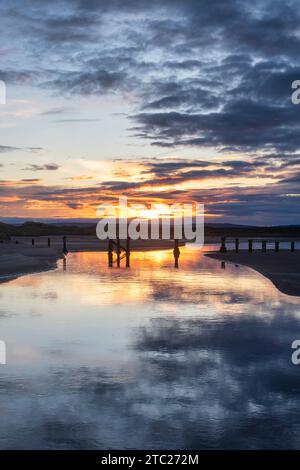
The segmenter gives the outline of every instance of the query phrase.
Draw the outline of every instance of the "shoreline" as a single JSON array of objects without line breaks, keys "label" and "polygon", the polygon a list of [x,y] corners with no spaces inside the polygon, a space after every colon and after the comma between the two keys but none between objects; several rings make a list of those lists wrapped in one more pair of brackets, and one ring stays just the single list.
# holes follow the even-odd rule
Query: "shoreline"
[{"label": "shoreline", "polygon": [[46,271],[57,268],[57,261],[64,256],[61,250],[54,249],[36,248],[36,249],[22,245],[0,244],[0,283],[6,282],[24,275],[37,273]]},{"label": "shoreline", "polygon": [[[35,243],[33,247],[31,241],[32,237],[18,237],[9,242],[0,243],[0,284],[28,274],[33,274],[54,269],[57,267],[57,261],[64,258],[62,246],[62,237],[51,237],[51,247],[47,247],[47,237],[35,237]],[[102,242],[94,237],[83,237],[69,237],[67,247],[68,253],[89,252],[103,252],[107,251],[107,241]],[[162,250],[173,249],[174,245],[174,241],[164,240],[146,241],[138,240],[131,243],[131,251],[158,251]],[[183,246],[185,242],[180,242],[178,246]]]},{"label": "shoreline", "polygon": [[205,253],[205,256],[221,261],[237,264],[253,269],[270,280],[273,284],[281,293],[292,296],[300,297],[300,252],[296,252],[292,253],[286,250],[286,251],[277,252],[271,251],[264,253],[260,251],[250,253],[247,251],[241,251],[237,253],[230,251],[226,253],[222,253],[214,251]]}]

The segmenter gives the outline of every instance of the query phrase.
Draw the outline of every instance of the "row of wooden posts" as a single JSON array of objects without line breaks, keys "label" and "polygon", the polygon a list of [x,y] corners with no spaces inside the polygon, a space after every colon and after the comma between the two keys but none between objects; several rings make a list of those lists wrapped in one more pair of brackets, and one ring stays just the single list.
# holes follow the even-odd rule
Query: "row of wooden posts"
[{"label": "row of wooden posts", "polygon": [[[125,255],[126,259],[126,267],[129,267],[130,263],[130,240],[131,239],[127,238],[126,243],[126,247],[122,246],[119,238],[115,241],[111,239],[108,240],[108,250],[109,266],[113,266],[113,259],[114,247],[116,248],[117,260],[117,266],[120,267],[120,261]],[[63,251],[65,254],[68,253],[67,244],[67,237],[64,235],[62,239],[63,243]],[[51,240],[49,236],[47,239],[47,246],[51,248]],[[31,242],[33,247],[35,245],[35,240],[36,239],[32,238]],[[122,249],[124,253],[122,255]]]},{"label": "row of wooden posts", "polygon": [[[62,239],[63,243],[63,252],[66,253],[68,252],[67,247],[67,237],[65,236],[64,235]],[[50,247],[51,247],[51,240],[48,236],[47,241],[47,246]],[[35,244],[35,240],[33,237],[31,241],[32,246],[36,245]]]},{"label": "row of wooden posts", "polygon": [[[130,267],[130,240],[128,237],[126,240],[126,246],[124,247],[122,246],[119,238],[115,241],[111,239],[108,240],[108,261],[109,267],[113,267],[113,259],[114,245],[116,248],[117,259],[116,261],[117,267],[120,267],[120,263],[122,258],[126,257],[126,267]],[[122,255],[122,249],[124,253]]]},{"label": "row of wooden posts", "polygon": [[[126,257],[126,267],[130,268],[130,238],[125,239],[125,248],[121,243],[119,237],[115,241],[111,239],[108,240],[108,263],[109,267],[113,267],[113,261],[114,247],[116,247],[116,253],[117,257],[116,262],[117,267],[120,267],[120,263],[122,258]],[[179,268],[179,259],[180,253],[179,244],[179,240],[175,239],[174,242],[174,248],[173,252],[175,261],[175,268]],[[123,249],[123,254],[121,253]]]},{"label": "row of wooden posts", "polygon": [[[266,253],[267,251],[267,240],[257,240],[249,239],[248,242],[248,252],[253,252],[253,243],[256,242],[261,242],[262,252]],[[221,239],[221,243],[220,252],[222,253],[227,252],[226,242],[229,240],[225,238],[227,237],[222,237]],[[275,243],[275,252],[279,252],[280,250],[280,241],[276,240],[272,241],[269,241],[269,243]],[[238,253],[240,245],[240,241],[237,237],[235,240],[234,238],[235,248],[235,252]],[[290,250],[291,252],[295,252],[295,241],[291,241],[290,244]]]},{"label": "row of wooden posts", "polygon": [[[125,240],[125,247],[121,243],[120,238],[115,239],[117,240],[108,239],[108,263],[109,267],[112,267],[114,262],[113,256],[114,254],[114,248],[117,256],[116,261],[117,268],[121,266],[120,265],[121,259],[126,258],[126,267],[130,267],[130,239],[129,237]],[[175,261],[175,267],[178,268],[178,264],[180,253],[179,244],[179,240],[175,239],[174,242],[174,248],[173,252]],[[68,253],[67,244],[67,237],[63,236],[63,251],[66,255]],[[47,246],[51,248],[51,240],[48,236],[47,242]],[[35,244],[35,240],[36,239],[32,238],[32,246],[36,245]]]}]

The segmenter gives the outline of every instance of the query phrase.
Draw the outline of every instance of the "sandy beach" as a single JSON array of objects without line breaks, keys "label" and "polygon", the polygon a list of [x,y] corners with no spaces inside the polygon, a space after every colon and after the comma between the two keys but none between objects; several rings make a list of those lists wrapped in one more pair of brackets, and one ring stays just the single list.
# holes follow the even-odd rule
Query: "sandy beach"
[{"label": "sandy beach", "polygon": [[62,250],[55,248],[33,247],[19,244],[7,243],[2,243],[0,246],[0,277],[3,279],[14,277],[24,274],[42,271],[54,268],[58,259],[63,257]]},{"label": "sandy beach", "polygon": [[214,252],[207,253],[206,256],[223,261],[241,265],[249,267],[257,271],[272,281],[273,284],[284,294],[295,296],[300,296],[300,252],[296,252],[292,253],[288,251],[283,251],[276,253],[272,251],[267,253],[257,252],[250,253],[246,251],[240,251],[239,253],[231,252],[224,253]]}]

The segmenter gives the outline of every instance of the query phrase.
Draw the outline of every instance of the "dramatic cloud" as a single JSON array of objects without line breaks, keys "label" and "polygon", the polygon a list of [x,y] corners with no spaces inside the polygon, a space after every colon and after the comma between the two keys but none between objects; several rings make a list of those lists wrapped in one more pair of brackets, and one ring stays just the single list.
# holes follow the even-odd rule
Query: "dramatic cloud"
[{"label": "dramatic cloud", "polygon": [[[61,184],[42,185],[39,179],[31,178],[14,181],[3,180],[0,184],[0,190],[2,201],[2,210],[24,210],[30,214],[34,211],[49,212],[57,215],[62,214],[79,217],[95,217],[98,205],[102,203],[116,204],[120,195],[128,195],[129,204],[142,203],[148,206],[153,203],[196,202],[205,204],[206,215],[211,220],[223,220],[248,224],[270,225],[275,217],[278,224],[299,223],[299,203],[300,159],[293,154],[287,162],[287,157],[281,158],[273,155],[243,160],[230,159],[211,162],[203,160],[161,159],[145,159],[139,163],[139,180],[137,181],[135,165],[128,161],[116,162],[117,174],[113,170],[109,179],[100,174],[63,177]],[[32,165],[26,169],[36,171],[50,169],[54,164]]]},{"label": "dramatic cloud", "polygon": [[[79,123],[76,127],[101,120],[107,141],[115,145],[126,127],[129,131],[126,143],[135,146],[149,143],[156,155],[160,152],[177,157],[163,161],[149,158],[134,177],[102,177],[98,187],[104,199],[123,191],[136,198],[174,200],[181,198],[205,201],[211,213],[217,217],[235,217],[248,215],[257,220],[292,220],[296,212],[299,191],[300,108],[291,103],[291,83],[300,77],[298,53],[300,46],[299,26],[300,14],[297,0],[254,0],[250,3],[239,0],[217,1],[200,0],[128,1],[114,0],[75,0],[55,1],[25,0],[21,5],[14,0],[1,6],[3,49],[13,51],[0,71],[0,78],[22,90],[34,86],[39,92],[56,99],[55,105],[36,110],[45,124],[51,116],[57,116],[56,123]],[[94,207],[99,194],[91,196],[89,186],[84,193],[80,175],[72,174],[72,182],[80,187],[65,188],[59,185],[46,191],[48,200],[59,197],[67,207],[77,211],[88,205]],[[79,103],[93,103],[93,98],[102,99],[100,113],[83,113]],[[59,165],[31,164],[27,170],[58,170]],[[64,128],[68,140],[63,144],[71,146],[70,126],[56,126],[59,139]],[[178,158],[182,149],[185,153],[198,151],[202,159]],[[108,133],[104,127],[108,118],[111,125]],[[9,147],[2,146],[0,152],[9,151]],[[222,151],[223,161],[215,156]],[[121,131],[120,120],[126,121]],[[67,201],[67,196],[77,200]],[[36,198],[45,196],[35,193]],[[83,134],[89,130],[85,125]]]},{"label": "dramatic cloud", "polygon": [[[262,149],[293,151],[299,147],[298,109],[290,104],[291,82],[300,77],[297,63],[300,40],[298,32],[299,16],[297,3],[291,0],[284,3],[277,1],[257,0],[248,4],[237,0],[213,2],[202,0],[152,2],[150,7],[148,2],[92,1],[83,2],[72,0],[66,1],[64,11],[58,8],[59,2],[39,2],[27,0],[22,10],[14,1],[16,31],[26,31],[26,44],[32,52],[47,53],[57,46],[56,68],[39,63],[35,80],[46,86],[68,95],[100,95],[108,93],[134,93],[139,100],[141,112],[132,116],[138,125],[136,129],[138,136],[149,140],[156,146],[206,146],[224,149],[255,151]],[[8,69],[2,72],[4,79],[11,82],[30,79],[34,74],[30,71]],[[11,10],[2,7],[3,13],[9,23]]]}]

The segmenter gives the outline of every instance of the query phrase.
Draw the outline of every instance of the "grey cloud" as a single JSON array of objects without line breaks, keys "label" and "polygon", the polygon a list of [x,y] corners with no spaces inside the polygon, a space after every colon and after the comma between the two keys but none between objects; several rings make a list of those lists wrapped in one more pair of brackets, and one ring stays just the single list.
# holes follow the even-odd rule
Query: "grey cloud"
[{"label": "grey cloud", "polygon": [[1,145],[0,146],[0,153],[4,153],[11,152],[18,150],[20,150],[19,148],[11,146]]},{"label": "grey cloud", "polygon": [[59,115],[72,112],[76,109],[75,108],[69,107],[58,107],[56,108],[52,108],[45,111],[40,114],[42,116],[46,116]]},{"label": "grey cloud", "polygon": [[33,178],[29,178],[27,179],[23,179],[21,180],[22,182],[35,183],[43,181],[41,179]]},{"label": "grey cloud", "polygon": [[77,118],[72,119],[58,119],[52,122],[61,123],[81,123],[88,122],[86,123],[93,122],[99,122],[100,120],[101,119],[91,118]]},{"label": "grey cloud", "polygon": [[149,139],[156,145],[173,147],[179,145],[202,146],[215,147],[224,150],[243,150],[248,151],[266,149],[274,150],[295,151],[300,145],[298,118],[299,112],[296,106],[282,107],[243,99],[238,101],[226,103],[222,111],[199,114],[193,114],[173,112],[151,113],[141,113],[133,117],[141,126],[132,129],[139,135]]},{"label": "grey cloud", "polygon": [[70,95],[74,94],[89,95],[94,95],[103,94],[109,91],[112,91],[121,86],[124,81],[124,74],[120,72],[112,72],[104,70],[98,70],[91,72],[75,72],[61,73],[55,80],[44,83],[44,86],[59,89],[65,93]]},{"label": "grey cloud", "polygon": [[[208,0],[170,0],[149,2],[119,1],[88,1],[66,0],[64,10],[60,12],[57,2],[50,3],[27,0],[25,9],[20,9],[17,2],[13,2],[16,34],[26,31],[26,43],[32,55],[50,57],[50,63],[46,69],[42,64],[37,66],[39,84],[55,92],[73,95],[93,95],[134,93],[138,109],[134,116],[137,129],[135,135],[161,147],[188,146],[208,146],[235,151],[256,152],[262,149],[273,151],[293,151],[299,147],[298,113],[290,103],[290,83],[295,78],[299,78],[298,55],[300,40],[298,33],[299,15],[296,1],[290,0],[284,2],[265,0],[254,0],[251,5],[237,0],[212,2]],[[32,79],[32,71],[4,70],[11,82],[20,82]],[[4,7],[7,17],[13,11]],[[51,63],[52,51],[56,59]],[[142,18],[136,19],[137,12]]]},{"label": "grey cloud", "polygon": [[35,164],[31,164],[24,168],[23,169],[23,170],[34,171],[44,171],[42,170],[54,171],[59,169],[59,165],[52,163],[48,164],[45,164],[41,165]]}]

